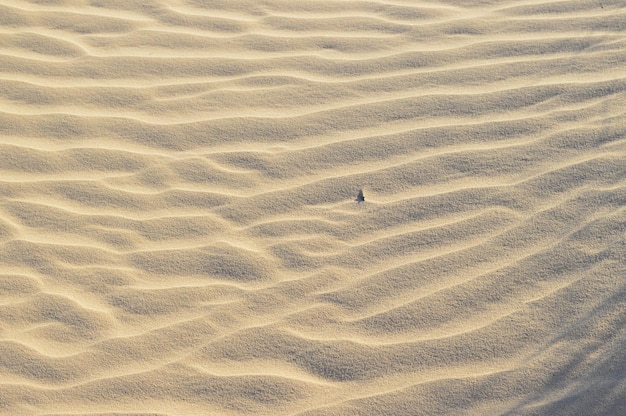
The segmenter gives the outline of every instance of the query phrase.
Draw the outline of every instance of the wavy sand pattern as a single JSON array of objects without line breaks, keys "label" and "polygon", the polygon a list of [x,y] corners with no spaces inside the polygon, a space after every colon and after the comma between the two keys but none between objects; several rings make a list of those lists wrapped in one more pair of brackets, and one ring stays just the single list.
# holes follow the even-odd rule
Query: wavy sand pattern
[{"label": "wavy sand pattern", "polygon": [[[120,1],[10,0],[0,3],[0,414],[5,415],[545,415],[620,415],[626,407],[626,4],[620,0],[508,1],[393,1],[215,0]],[[359,187],[365,189],[365,204],[352,202]]]}]

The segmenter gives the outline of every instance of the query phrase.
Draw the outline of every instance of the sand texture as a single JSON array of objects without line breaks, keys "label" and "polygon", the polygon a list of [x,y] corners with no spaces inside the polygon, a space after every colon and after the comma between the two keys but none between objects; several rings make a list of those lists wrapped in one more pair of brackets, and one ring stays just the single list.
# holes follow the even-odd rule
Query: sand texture
[{"label": "sand texture", "polygon": [[[0,0],[0,416],[227,415],[359,416],[418,415],[626,415],[626,4],[623,0],[505,1],[315,0]],[[361,188],[366,202],[353,201]]]}]

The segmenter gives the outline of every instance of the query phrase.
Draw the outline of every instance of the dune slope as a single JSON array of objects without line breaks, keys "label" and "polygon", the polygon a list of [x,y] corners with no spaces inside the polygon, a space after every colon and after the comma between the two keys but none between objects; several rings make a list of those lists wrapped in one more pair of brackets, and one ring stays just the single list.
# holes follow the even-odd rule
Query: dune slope
[{"label": "dune slope", "polygon": [[[626,7],[618,0],[510,1],[313,1],[295,0],[182,1],[10,0],[0,3],[0,414],[7,415],[459,415],[618,415],[626,408]],[[364,190],[365,203],[354,203],[359,188]]]}]

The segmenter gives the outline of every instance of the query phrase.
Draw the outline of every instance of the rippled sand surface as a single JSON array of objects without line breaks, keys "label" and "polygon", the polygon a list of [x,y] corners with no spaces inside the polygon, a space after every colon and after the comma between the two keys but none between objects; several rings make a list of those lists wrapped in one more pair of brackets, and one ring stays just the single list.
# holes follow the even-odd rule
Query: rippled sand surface
[{"label": "rippled sand surface", "polygon": [[[492,415],[621,415],[626,406],[626,3],[614,0],[514,1],[385,1],[223,0],[207,1],[9,0],[0,2],[0,414],[5,415]],[[364,190],[365,203],[354,203],[359,188]]]}]

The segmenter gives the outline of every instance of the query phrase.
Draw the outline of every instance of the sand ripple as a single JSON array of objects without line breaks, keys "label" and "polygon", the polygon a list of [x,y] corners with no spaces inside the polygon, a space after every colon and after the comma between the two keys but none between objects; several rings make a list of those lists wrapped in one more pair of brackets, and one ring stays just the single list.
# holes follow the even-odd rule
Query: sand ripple
[{"label": "sand ripple", "polygon": [[[446,414],[505,415],[619,415],[626,406],[626,303],[626,35],[626,7],[619,1],[385,3],[381,2],[227,1],[10,1],[0,7],[0,413],[8,415],[423,415]],[[357,205],[352,201],[361,187],[367,202]]]}]

